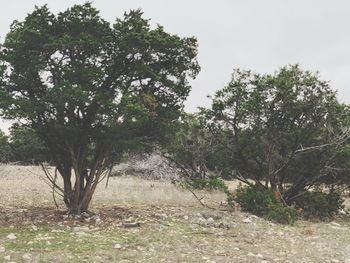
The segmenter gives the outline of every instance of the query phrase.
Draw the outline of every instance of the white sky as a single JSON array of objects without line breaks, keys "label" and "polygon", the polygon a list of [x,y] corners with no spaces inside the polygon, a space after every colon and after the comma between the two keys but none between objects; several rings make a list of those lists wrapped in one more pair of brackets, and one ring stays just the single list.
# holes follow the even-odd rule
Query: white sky
[{"label": "white sky", "polygon": [[[186,111],[195,111],[198,106],[209,106],[210,102],[205,96],[225,86],[230,79],[233,68],[251,69],[263,73],[272,72],[284,65],[289,64],[300,63],[302,68],[320,72],[322,79],[331,81],[331,86],[338,91],[340,102],[350,103],[350,25],[350,1],[346,0],[230,0],[179,0],[175,1],[157,0],[95,0],[92,5],[100,10],[102,18],[113,23],[116,17],[122,17],[123,13],[131,9],[140,8],[144,11],[144,17],[151,18],[152,23],[158,23],[163,26],[167,32],[184,36],[197,36],[199,44],[199,62],[202,69],[196,80],[192,81],[192,91],[186,103]],[[45,1],[35,0],[2,0],[0,20],[0,41],[2,43],[13,19],[23,20],[27,13],[31,13],[36,5],[48,4],[49,8],[55,13],[62,11],[75,4],[81,4],[86,1],[60,0],[49,0]],[[6,125],[0,125],[4,130]]]}]

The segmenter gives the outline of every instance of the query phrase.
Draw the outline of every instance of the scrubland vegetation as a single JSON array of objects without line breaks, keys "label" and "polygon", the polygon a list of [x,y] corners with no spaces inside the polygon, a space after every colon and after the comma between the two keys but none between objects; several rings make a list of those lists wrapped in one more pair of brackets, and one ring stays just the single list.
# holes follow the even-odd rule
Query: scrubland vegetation
[{"label": "scrubland vegetation", "polygon": [[[0,230],[0,257],[6,261],[59,262],[336,262],[350,262],[349,231],[350,137],[350,106],[338,102],[337,94],[319,74],[303,69],[298,65],[286,65],[269,74],[233,69],[231,82],[211,96],[211,105],[191,114],[184,112],[184,103],[191,89],[190,82],[200,72],[196,37],[182,37],[167,33],[160,24],[153,28],[140,10],[131,10],[112,25],[103,19],[90,2],[54,15],[46,6],[38,7],[22,21],[15,21],[0,48],[0,117],[14,121],[9,135],[0,134]],[[115,170],[118,164],[127,162],[136,154],[156,154],[161,157],[170,176],[157,176],[165,180],[149,180],[137,169],[132,172],[135,176]],[[161,173],[156,165],[149,174]]]}]

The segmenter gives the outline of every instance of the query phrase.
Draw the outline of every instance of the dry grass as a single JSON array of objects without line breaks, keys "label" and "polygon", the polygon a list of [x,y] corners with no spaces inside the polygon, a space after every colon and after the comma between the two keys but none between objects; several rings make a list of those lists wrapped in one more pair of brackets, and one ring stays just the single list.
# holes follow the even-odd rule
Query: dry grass
[{"label": "dry grass", "polygon": [[[199,203],[190,192],[176,187],[170,181],[155,181],[147,180],[137,177],[122,176],[120,177],[110,177],[107,189],[105,186],[106,181],[104,181],[98,186],[92,201],[92,207],[102,203],[111,205],[120,204],[164,205],[171,205],[192,206]],[[18,166],[2,165],[0,168],[0,202],[11,206],[34,205],[38,203],[53,203],[52,196],[52,191],[49,186],[45,183],[45,176],[41,168],[37,166]],[[203,192],[198,194],[202,197],[205,196],[204,201],[213,202],[219,202],[225,199],[225,195],[221,193],[215,192],[208,194]],[[59,196],[56,196],[59,205],[64,205]],[[62,186],[62,180],[58,180],[58,184]]]},{"label": "dry grass", "polygon": [[[300,221],[293,226],[277,225],[238,211],[223,211],[218,202],[225,200],[222,193],[199,193],[200,196],[205,195],[204,201],[218,209],[215,213],[221,213],[222,218],[215,221],[214,225],[203,226],[197,224],[199,213],[206,211],[189,192],[178,189],[169,182],[145,180],[133,177],[121,177],[111,178],[107,190],[103,182],[98,188],[93,200],[91,208],[92,212],[99,215],[102,221],[67,218],[61,201],[59,210],[55,210],[50,189],[42,180],[43,174],[40,167],[0,166],[0,262],[14,261],[19,262],[266,262],[339,262],[350,263],[350,226],[349,217],[338,218],[333,222],[312,222]],[[140,228],[125,228],[122,223],[130,220],[141,222]],[[16,234],[17,239],[11,240],[6,237],[11,233]],[[220,223],[225,223],[226,227],[215,227]],[[242,222],[249,217],[252,223]]]}]

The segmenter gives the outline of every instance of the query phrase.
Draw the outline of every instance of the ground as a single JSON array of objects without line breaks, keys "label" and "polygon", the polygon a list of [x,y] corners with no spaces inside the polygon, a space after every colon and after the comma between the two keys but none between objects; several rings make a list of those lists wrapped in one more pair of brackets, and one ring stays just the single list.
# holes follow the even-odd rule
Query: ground
[{"label": "ground", "polygon": [[[89,212],[79,217],[71,217],[67,215],[59,196],[56,196],[58,208],[54,204],[50,187],[45,184],[43,174],[39,167],[30,167],[2,165],[0,169],[0,262],[299,262],[350,262],[350,215],[342,215],[329,222],[321,222],[299,221],[293,225],[279,225],[237,210],[231,211],[224,203],[224,195],[220,193],[198,193],[199,196],[205,196],[204,202],[216,210],[212,210],[201,206],[189,192],[178,189],[169,182],[145,180],[135,177],[111,177],[107,189],[102,182],[95,195]],[[350,204],[347,198],[347,209]]]}]

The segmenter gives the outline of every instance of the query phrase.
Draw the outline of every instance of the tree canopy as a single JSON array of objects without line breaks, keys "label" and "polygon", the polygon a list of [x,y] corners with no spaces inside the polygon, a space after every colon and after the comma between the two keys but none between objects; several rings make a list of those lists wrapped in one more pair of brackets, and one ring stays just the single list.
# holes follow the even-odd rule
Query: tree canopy
[{"label": "tree canopy", "polygon": [[89,3],[82,5],[76,5],[56,15],[50,12],[46,6],[38,7],[22,21],[14,21],[0,50],[0,105],[2,118],[26,121],[27,126],[33,129],[49,149],[51,158],[64,180],[64,188],[59,187],[48,173],[48,179],[62,196],[71,213],[79,213],[87,209],[97,184],[101,180],[109,154],[113,152],[121,152],[140,142],[161,141],[167,131],[178,117],[190,90],[188,78],[193,78],[199,73],[199,66],[196,59],[197,51],[197,40],[192,37],[184,38],[166,33],[161,25],[151,29],[149,20],[144,18],[141,10],[133,10],[125,14],[112,25],[101,18],[98,11]]},{"label": "tree canopy", "polygon": [[298,65],[293,65],[282,68],[274,74],[257,74],[250,71],[234,70],[231,82],[224,88],[218,91],[212,99],[212,108],[201,110],[207,121],[207,126],[215,136],[217,143],[220,147],[220,155],[225,161],[221,162],[224,166],[221,170],[230,171],[232,176],[248,184],[255,183],[260,190],[271,188],[284,198],[284,202],[290,203],[312,186],[323,184],[333,186],[342,182],[348,176],[349,152],[348,148],[349,136],[349,112],[347,107],[338,103],[335,92],[330,88],[329,83],[320,79],[318,75],[309,71],[301,70]]}]

